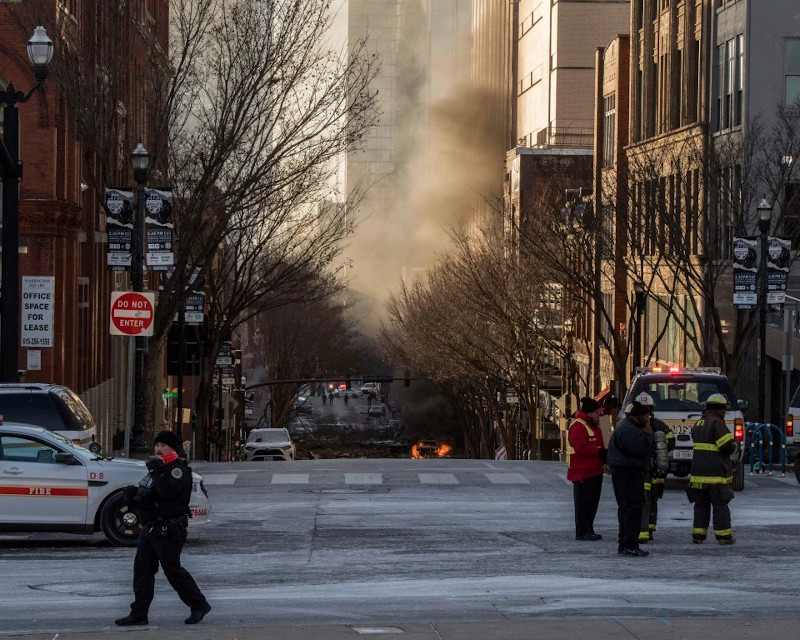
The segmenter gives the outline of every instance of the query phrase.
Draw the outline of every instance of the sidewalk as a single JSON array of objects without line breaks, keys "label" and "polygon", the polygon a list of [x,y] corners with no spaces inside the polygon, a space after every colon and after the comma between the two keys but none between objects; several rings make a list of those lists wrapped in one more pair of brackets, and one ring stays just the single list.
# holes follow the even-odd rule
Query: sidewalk
[{"label": "sidewalk", "polygon": [[659,640],[731,640],[789,638],[798,637],[800,618],[783,619],[719,616],[700,618],[532,618],[526,621],[507,621],[413,624],[367,624],[359,625],[247,627],[216,627],[205,623],[191,627],[108,628],[90,632],[54,632],[25,635],[5,635],[0,630],[0,639],[19,638],[28,640],[100,640],[119,633],[121,640],[148,640],[167,637],[171,640],[351,640],[367,638],[379,638],[411,640],[547,640],[615,640],[626,639]]}]

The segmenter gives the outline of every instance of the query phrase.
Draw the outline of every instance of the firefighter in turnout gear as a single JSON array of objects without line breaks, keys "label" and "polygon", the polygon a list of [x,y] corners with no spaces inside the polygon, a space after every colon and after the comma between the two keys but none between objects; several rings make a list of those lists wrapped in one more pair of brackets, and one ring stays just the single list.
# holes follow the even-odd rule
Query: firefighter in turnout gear
[{"label": "firefighter in turnout gear", "polygon": [[651,415],[650,423],[653,433],[652,458],[650,468],[646,473],[644,482],[645,502],[642,514],[642,521],[639,536],[639,543],[644,543],[653,540],[653,533],[656,529],[658,505],[658,500],[663,497],[665,480],[668,469],[668,459],[666,460],[667,468],[660,468],[657,456],[657,449],[658,433],[662,433],[665,441],[667,453],[675,448],[675,435],[663,421],[658,419],[654,415],[655,400],[648,393],[644,392],[638,395],[635,400],[649,409]]},{"label": "firefighter in turnout gear", "polygon": [[692,430],[693,450],[691,473],[687,495],[690,502],[694,504],[694,519],[692,535],[694,543],[699,544],[706,540],[712,509],[714,533],[719,545],[733,545],[735,541],[732,535],[730,510],[728,504],[734,496],[732,485],[733,469],[730,457],[738,448],[724,420],[727,404],[727,400],[723,394],[714,393],[706,401],[702,418],[696,422]]}]

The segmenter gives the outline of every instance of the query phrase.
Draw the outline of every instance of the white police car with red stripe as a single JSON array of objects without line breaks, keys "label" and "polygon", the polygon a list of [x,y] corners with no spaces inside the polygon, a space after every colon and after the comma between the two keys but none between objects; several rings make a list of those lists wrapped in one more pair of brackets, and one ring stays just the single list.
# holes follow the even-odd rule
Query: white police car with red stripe
[{"label": "white police car with red stripe", "polygon": [[[125,486],[137,484],[147,472],[143,461],[121,458],[108,458],[95,454],[53,431],[19,423],[0,424],[0,531],[37,532],[52,531],[90,534],[101,530],[111,543],[118,546],[135,546],[140,527],[138,514],[124,503]],[[191,524],[209,523],[211,504],[200,475],[193,472],[193,488],[189,507],[192,513]]]}]

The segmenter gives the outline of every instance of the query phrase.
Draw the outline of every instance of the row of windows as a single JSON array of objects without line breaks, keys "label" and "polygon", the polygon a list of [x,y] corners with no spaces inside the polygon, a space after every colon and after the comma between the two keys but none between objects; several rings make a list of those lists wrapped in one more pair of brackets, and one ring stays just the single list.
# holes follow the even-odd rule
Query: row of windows
[{"label": "row of windows", "polygon": [[616,94],[611,94],[603,98],[603,110],[604,114],[603,133],[604,142],[603,147],[603,167],[610,167],[615,164],[616,144]]},{"label": "row of windows", "polygon": [[525,74],[519,82],[518,91],[520,95],[531,88],[533,86],[539,83],[542,79],[542,65],[538,65],[529,73]]},{"label": "row of windows", "polygon": [[717,47],[718,78],[716,130],[723,130],[742,124],[744,66],[744,36],[740,34]]},{"label": "row of windows", "polygon": [[519,35],[520,38],[532,29],[542,18],[542,3],[540,2],[528,16],[527,16],[521,21]]}]

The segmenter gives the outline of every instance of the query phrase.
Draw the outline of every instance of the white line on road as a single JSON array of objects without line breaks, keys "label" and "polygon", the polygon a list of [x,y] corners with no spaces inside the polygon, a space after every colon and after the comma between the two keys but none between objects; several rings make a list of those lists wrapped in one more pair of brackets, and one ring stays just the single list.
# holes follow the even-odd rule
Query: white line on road
[{"label": "white line on road", "polygon": [[273,474],[271,482],[274,484],[308,484],[309,480],[309,474]]},{"label": "white line on road", "polygon": [[345,484],[368,484],[373,485],[378,484],[382,484],[383,481],[381,473],[344,473],[345,480]]},{"label": "white line on road", "polygon": [[459,484],[454,474],[448,473],[418,473],[418,477],[421,484]]},{"label": "white line on road", "polygon": [[215,485],[233,485],[239,474],[216,474],[214,475],[203,475],[203,483],[208,486]]},{"label": "white line on road", "polygon": [[493,484],[530,484],[526,478],[519,473],[483,473]]}]

